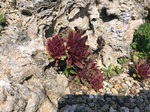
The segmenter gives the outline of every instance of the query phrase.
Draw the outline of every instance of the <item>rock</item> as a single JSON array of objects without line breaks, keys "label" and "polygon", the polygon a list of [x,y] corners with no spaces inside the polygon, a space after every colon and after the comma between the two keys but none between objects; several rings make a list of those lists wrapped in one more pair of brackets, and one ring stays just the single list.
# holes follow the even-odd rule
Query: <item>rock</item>
[{"label": "rock", "polygon": [[110,107],[109,112],[116,112],[118,111],[112,108],[114,107]]},{"label": "rock", "polygon": [[102,108],[105,104],[105,101],[101,99],[98,99],[98,103]]},{"label": "rock", "polygon": [[129,112],[129,109],[126,107],[121,107],[120,110],[120,112]]},{"label": "rock", "polygon": [[136,95],[137,94],[135,90],[136,89],[130,88],[130,90],[131,94]]},{"label": "rock", "polygon": [[112,100],[110,97],[106,97],[106,101],[109,102],[113,101]]},{"label": "rock", "polygon": [[116,95],[118,95],[118,91],[114,88],[112,88],[111,91],[113,93]]},{"label": "rock", "polygon": [[139,108],[135,107],[134,110],[134,112],[140,112]]},{"label": "rock", "polygon": [[101,106],[101,110],[104,111],[108,111],[109,110],[109,106],[110,105],[106,104],[102,107]]},{"label": "rock", "polygon": [[128,90],[128,85],[124,83],[121,84],[122,88],[125,88],[123,89]]},{"label": "rock", "polygon": [[93,95],[89,95],[89,98],[92,99],[95,97]]},{"label": "rock", "polygon": [[[134,31],[144,22],[144,18],[147,16],[149,4],[150,4],[149,0],[142,1],[138,0],[116,0],[118,1],[110,0],[99,0],[95,1],[89,0],[73,0],[75,1],[67,0],[44,0],[2,0],[0,3],[0,11],[4,16],[6,20],[6,25],[0,35],[0,111],[3,112],[13,111],[18,112],[33,112],[37,111],[40,112],[49,110],[53,112],[60,111],[55,108],[58,106],[58,99],[67,94],[70,94],[70,90],[68,86],[68,80],[64,74],[58,73],[52,68],[47,56],[44,52],[46,49],[46,39],[52,37],[60,32],[67,27],[73,30],[79,29],[83,30],[83,35],[88,35],[88,39],[87,43],[90,47],[90,49],[95,50],[99,49],[97,62],[100,67],[117,64],[117,58],[124,56],[129,57],[130,49],[129,47],[132,42]],[[124,95],[128,94],[129,90],[133,85],[132,81],[130,84],[131,77],[126,81],[127,76],[126,75],[125,82],[118,82],[121,87],[118,85],[104,83],[104,89],[98,90],[102,93],[112,93],[116,95],[121,94],[116,90],[124,89]],[[69,111],[78,109],[81,110],[88,110],[92,112],[88,105],[84,106],[74,105],[70,106],[68,104],[64,110]],[[145,106],[149,103],[149,98],[145,99],[139,98],[139,100],[135,101],[140,111],[144,108],[148,110]],[[104,111],[109,111],[109,105],[105,104],[105,100],[102,99],[97,99],[98,103]],[[143,83],[139,89],[144,89],[148,90],[149,88]],[[98,95],[94,90],[88,92],[92,95]],[[93,98],[86,101],[92,105]],[[122,107],[121,110],[129,110],[125,107]],[[110,102],[110,98],[105,99]],[[81,90],[78,94],[82,94]],[[82,97],[79,101],[82,102]],[[47,108],[47,110],[43,109]]]},{"label": "rock", "polygon": [[67,105],[66,106],[58,111],[59,112],[71,112],[69,111],[74,112],[76,110],[77,106],[78,105],[71,105],[73,106]]},{"label": "rock", "polygon": [[115,84],[114,88],[117,90],[121,88],[119,87],[121,87],[119,83],[117,84]]},{"label": "rock", "polygon": [[140,85],[143,89],[145,86],[145,84],[141,82]]},{"label": "rock", "polygon": [[88,104],[90,108],[94,107],[95,104],[93,102]]},{"label": "rock", "polygon": [[43,103],[43,105],[42,103],[39,109],[39,112],[57,112],[57,109],[54,104],[53,106],[52,104],[46,97]]}]

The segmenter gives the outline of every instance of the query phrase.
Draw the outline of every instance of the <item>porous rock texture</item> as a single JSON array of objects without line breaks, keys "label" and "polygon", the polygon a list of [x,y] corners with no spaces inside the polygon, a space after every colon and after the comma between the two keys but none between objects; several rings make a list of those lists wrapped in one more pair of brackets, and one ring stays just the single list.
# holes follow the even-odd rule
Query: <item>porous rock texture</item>
[{"label": "porous rock texture", "polygon": [[[62,95],[69,94],[68,81],[66,77],[62,74],[58,74],[51,66],[44,52],[45,51],[46,39],[55,35],[59,33],[63,30],[67,28],[75,29],[79,29],[83,30],[84,34],[89,36],[87,43],[93,51],[94,50],[101,49],[97,62],[99,66],[108,66],[110,63],[115,64],[118,57],[129,56],[129,46],[132,42],[133,34],[136,28],[144,22],[143,18],[147,16],[148,11],[145,7],[150,6],[149,0],[137,1],[139,0],[62,0],[40,0],[2,0],[0,3],[0,12],[5,16],[6,22],[4,29],[0,34],[0,112],[43,112],[57,112],[57,102]],[[101,46],[102,42],[103,39],[104,46]]]}]

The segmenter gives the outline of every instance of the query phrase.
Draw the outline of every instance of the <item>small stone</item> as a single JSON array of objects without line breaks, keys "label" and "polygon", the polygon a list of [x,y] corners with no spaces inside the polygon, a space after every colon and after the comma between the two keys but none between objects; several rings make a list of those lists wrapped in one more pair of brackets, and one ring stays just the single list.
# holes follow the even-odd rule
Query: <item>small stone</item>
[{"label": "small stone", "polygon": [[101,99],[98,99],[98,103],[102,108],[105,104],[105,101]]},{"label": "small stone", "polygon": [[114,88],[111,89],[112,93],[115,93],[113,94],[118,95],[118,91]]},{"label": "small stone", "polygon": [[90,90],[89,94],[96,95],[97,95],[96,91],[93,89],[91,90]]},{"label": "small stone", "polygon": [[113,100],[109,97],[107,97],[106,100],[107,102],[111,102]]},{"label": "small stone", "polygon": [[87,86],[82,86],[82,88],[80,89],[87,90],[88,90]]},{"label": "small stone", "polygon": [[88,104],[90,108],[94,107],[95,103],[94,105],[94,102]]},{"label": "small stone", "polygon": [[129,84],[129,87],[133,87],[132,86],[131,82],[127,81],[125,82],[128,86]]},{"label": "small stone", "polygon": [[104,93],[105,90],[102,88],[103,89],[99,89],[100,94],[101,93]]},{"label": "small stone", "polygon": [[109,106],[110,105],[106,104],[100,109],[103,111],[108,111],[109,110]]},{"label": "small stone", "polygon": [[129,112],[129,109],[126,107],[121,107],[120,110],[120,112]]},{"label": "small stone", "polygon": [[135,107],[134,112],[140,112],[139,108]]},{"label": "small stone", "polygon": [[118,97],[119,103],[123,103],[124,102],[124,98],[122,97]]},{"label": "small stone", "polygon": [[120,84],[118,83],[119,84],[115,84],[114,88],[117,90],[121,89],[120,88]]},{"label": "small stone", "polygon": [[117,103],[116,103],[112,105],[113,109],[117,109]]},{"label": "small stone", "polygon": [[133,103],[136,101],[134,98],[130,98],[130,102]]},{"label": "small stone", "polygon": [[136,93],[139,93],[141,91],[138,89],[136,89]]},{"label": "small stone", "polygon": [[92,99],[95,97],[93,95],[89,95],[89,98]]},{"label": "small stone", "polygon": [[134,95],[136,95],[136,93],[135,89],[131,88],[130,89],[130,93]]},{"label": "small stone", "polygon": [[143,89],[145,86],[145,84],[141,82],[140,85]]},{"label": "small stone", "polygon": [[112,108],[114,107],[110,107],[109,112],[116,112],[118,111]]},{"label": "small stone", "polygon": [[128,85],[124,83],[121,84],[122,88],[127,89],[128,89]]}]

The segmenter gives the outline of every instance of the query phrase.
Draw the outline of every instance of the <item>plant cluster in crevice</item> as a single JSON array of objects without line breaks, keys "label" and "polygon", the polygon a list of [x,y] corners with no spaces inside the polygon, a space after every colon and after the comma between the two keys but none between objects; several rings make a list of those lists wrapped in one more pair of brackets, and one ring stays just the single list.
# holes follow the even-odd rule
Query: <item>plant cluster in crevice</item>
[{"label": "plant cluster in crevice", "polygon": [[135,31],[133,39],[133,43],[131,45],[132,52],[136,52],[138,56],[138,57],[143,58],[148,58],[150,55],[150,23],[146,23],[148,22],[145,23],[139,27],[140,28],[136,31]]},{"label": "plant cluster in crevice", "polygon": [[131,61],[134,63],[132,67],[131,68],[131,74],[132,76],[142,80],[144,80],[148,78],[150,78],[150,64],[148,64],[150,59],[150,23],[146,23],[148,22],[145,23],[139,27],[137,31],[135,31],[133,39],[133,43],[131,45]]},{"label": "plant cluster in crevice", "polygon": [[71,79],[75,78],[79,78],[82,83],[93,88],[97,91],[101,88],[103,87],[103,79],[102,75],[101,70],[99,70],[95,63],[90,57],[91,53],[89,49],[89,46],[85,44],[88,37],[86,36],[82,37],[82,31],[80,30],[75,31],[77,32],[71,31],[70,31],[68,35],[64,37],[56,36],[55,36],[52,38],[48,38],[47,41],[47,51],[48,57],[50,61],[51,62],[55,63],[55,67],[56,66],[62,71],[66,74],[67,77],[71,76]]},{"label": "plant cluster in crevice", "polygon": [[104,73],[105,76],[109,78],[113,77],[115,74],[121,74],[122,72],[121,68],[117,65],[112,67],[112,65],[111,63],[108,67],[108,69],[103,67],[101,69]]},{"label": "plant cluster in crevice", "polygon": [[4,18],[3,14],[0,14],[0,25],[4,27],[5,25],[6,27],[6,22]]}]

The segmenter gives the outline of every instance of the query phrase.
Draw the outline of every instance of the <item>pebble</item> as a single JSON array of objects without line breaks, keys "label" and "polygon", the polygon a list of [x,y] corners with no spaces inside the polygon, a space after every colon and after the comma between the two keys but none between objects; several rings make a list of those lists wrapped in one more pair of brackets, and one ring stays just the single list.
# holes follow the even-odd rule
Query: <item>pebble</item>
[{"label": "pebble", "polygon": [[127,89],[128,89],[128,85],[124,83],[121,84],[122,88]]},{"label": "pebble", "polygon": [[134,112],[140,112],[139,108],[135,107]]},{"label": "pebble", "polygon": [[114,107],[110,107],[109,112],[116,112],[118,111],[112,108]]},{"label": "pebble", "polygon": [[95,104],[94,103],[93,101],[92,103],[87,104],[90,105],[88,106],[92,108],[92,106],[93,108]]},{"label": "pebble", "polygon": [[118,95],[118,91],[114,88],[111,89],[112,93],[115,93],[113,94]]},{"label": "pebble", "polygon": [[106,104],[100,109],[103,111],[108,111],[109,110],[109,106],[110,105]]},{"label": "pebble", "polygon": [[117,90],[119,90],[121,86],[120,85],[118,82],[117,84],[115,84],[114,88]]},{"label": "pebble", "polygon": [[89,95],[89,98],[92,99],[95,97],[93,95]]},{"label": "pebble", "polygon": [[111,102],[113,100],[109,97],[107,97],[106,100],[107,102]]},{"label": "pebble", "polygon": [[129,112],[129,109],[126,107],[121,107],[120,110],[120,112]]},{"label": "pebble", "polygon": [[130,89],[130,93],[134,95],[136,95],[136,93],[135,89],[131,88]]},{"label": "pebble", "polygon": [[140,85],[143,89],[145,86],[146,85],[141,82]]},{"label": "pebble", "polygon": [[101,93],[104,93],[105,91],[105,89],[101,88],[103,89],[99,89],[100,94]]},{"label": "pebble", "polygon": [[125,83],[131,87],[132,87],[132,86],[131,82],[127,81]]},{"label": "pebble", "polygon": [[105,104],[105,101],[101,99],[98,99],[98,103],[102,108]]}]

